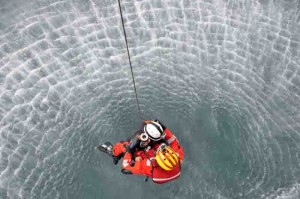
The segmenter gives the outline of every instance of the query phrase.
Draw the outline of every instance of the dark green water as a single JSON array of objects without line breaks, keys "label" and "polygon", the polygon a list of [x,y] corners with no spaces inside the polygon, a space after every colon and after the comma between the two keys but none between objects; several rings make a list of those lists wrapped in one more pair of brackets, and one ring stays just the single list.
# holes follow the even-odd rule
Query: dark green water
[{"label": "dark green water", "polygon": [[0,194],[0,198],[34,198],[41,199],[54,198],[65,199],[69,198],[100,199],[127,198],[247,199],[300,199],[300,19],[299,15],[300,5],[298,1],[210,0],[189,1],[167,0],[121,1],[137,90],[143,118],[148,119],[158,118],[175,133],[184,148],[186,158],[182,168],[182,176],[177,180],[168,184],[158,185],[144,181],[144,177],[122,175],[120,165],[114,166],[111,159],[95,150],[95,146],[104,141],[116,142],[129,136],[140,124],[120,18],[117,1],[43,0],[13,1],[0,1]]}]

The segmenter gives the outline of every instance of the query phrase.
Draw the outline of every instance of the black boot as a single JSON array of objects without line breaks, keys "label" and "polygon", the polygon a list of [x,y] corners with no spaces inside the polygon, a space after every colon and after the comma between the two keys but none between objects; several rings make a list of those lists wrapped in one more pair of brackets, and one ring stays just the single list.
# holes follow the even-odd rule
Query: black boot
[{"label": "black boot", "polygon": [[105,143],[100,145],[96,147],[97,149],[110,155],[112,155],[112,151],[113,145],[109,142],[105,142]]},{"label": "black boot", "polygon": [[118,155],[120,156],[112,156],[113,158],[113,164],[116,165],[118,164],[118,162],[122,157],[122,155]]}]

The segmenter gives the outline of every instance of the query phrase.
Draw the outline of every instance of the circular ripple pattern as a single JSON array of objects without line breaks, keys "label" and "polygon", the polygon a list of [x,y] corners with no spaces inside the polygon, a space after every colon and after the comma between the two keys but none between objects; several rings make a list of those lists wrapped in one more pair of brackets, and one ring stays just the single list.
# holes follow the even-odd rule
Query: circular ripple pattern
[{"label": "circular ripple pattern", "polygon": [[160,186],[143,182],[143,178],[121,175],[120,166],[112,167],[110,159],[94,151],[94,146],[103,141],[125,139],[139,124],[131,76],[127,58],[117,1],[64,1],[52,0],[30,1],[13,0],[0,3],[0,198],[115,198],[123,196],[137,198],[243,198],[292,199],[300,197],[300,18],[300,3],[295,0],[286,2],[249,0],[200,0],[196,1],[182,0],[167,0],[121,1],[141,109],[145,118],[159,118],[176,134],[185,149],[186,156],[180,180]]}]

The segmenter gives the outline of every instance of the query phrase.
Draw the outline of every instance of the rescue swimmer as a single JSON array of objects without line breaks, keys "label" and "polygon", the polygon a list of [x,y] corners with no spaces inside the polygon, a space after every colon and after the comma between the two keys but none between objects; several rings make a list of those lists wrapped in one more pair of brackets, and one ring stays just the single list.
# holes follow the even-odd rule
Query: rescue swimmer
[{"label": "rescue swimmer", "polygon": [[158,120],[145,120],[140,128],[130,138],[125,141],[121,141],[112,146],[109,142],[109,146],[104,144],[102,147],[107,147],[113,158],[113,163],[117,164],[119,160],[123,157],[122,166],[122,173],[126,174],[143,175],[152,178],[153,182],[158,183],[165,183],[177,179],[180,175],[181,169],[181,165],[184,160],[184,152],[175,135]]}]

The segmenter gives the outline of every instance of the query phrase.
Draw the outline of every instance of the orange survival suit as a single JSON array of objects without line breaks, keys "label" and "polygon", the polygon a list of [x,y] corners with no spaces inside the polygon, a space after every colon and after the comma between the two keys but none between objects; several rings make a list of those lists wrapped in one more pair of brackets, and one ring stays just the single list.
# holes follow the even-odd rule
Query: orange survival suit
[{"label": "orange survival suit", "polygon": [[[174,134],[159,121],[155,120],[157,122],[163,127],[164,138],[156,142],[152,141],[146,146],[141,146],[136,138],[143,132],[143,128],[141,128],[135,132],[133,136],[129,140],[116,143],[113,147],[113,156],[119,157],[124,155],[122,165],[122,172],[125,174],[129,174],[144,175],[148,177],[152,178],[155,183],[164,183],[176,179],[180,176],[181,167],[180,163],[182,163],[184,159],[184,154],[183,150]],[[161,168],[157,163],[155,159],[155,155],[156,149],[162,144],[166,144],[170,146],[179,156],[180,162],[175,168],[170,171],[167,171]],[[143,123],[142,127],[151,121],[146,119]],[[138,161],[133,161],[138,157]]]}]

